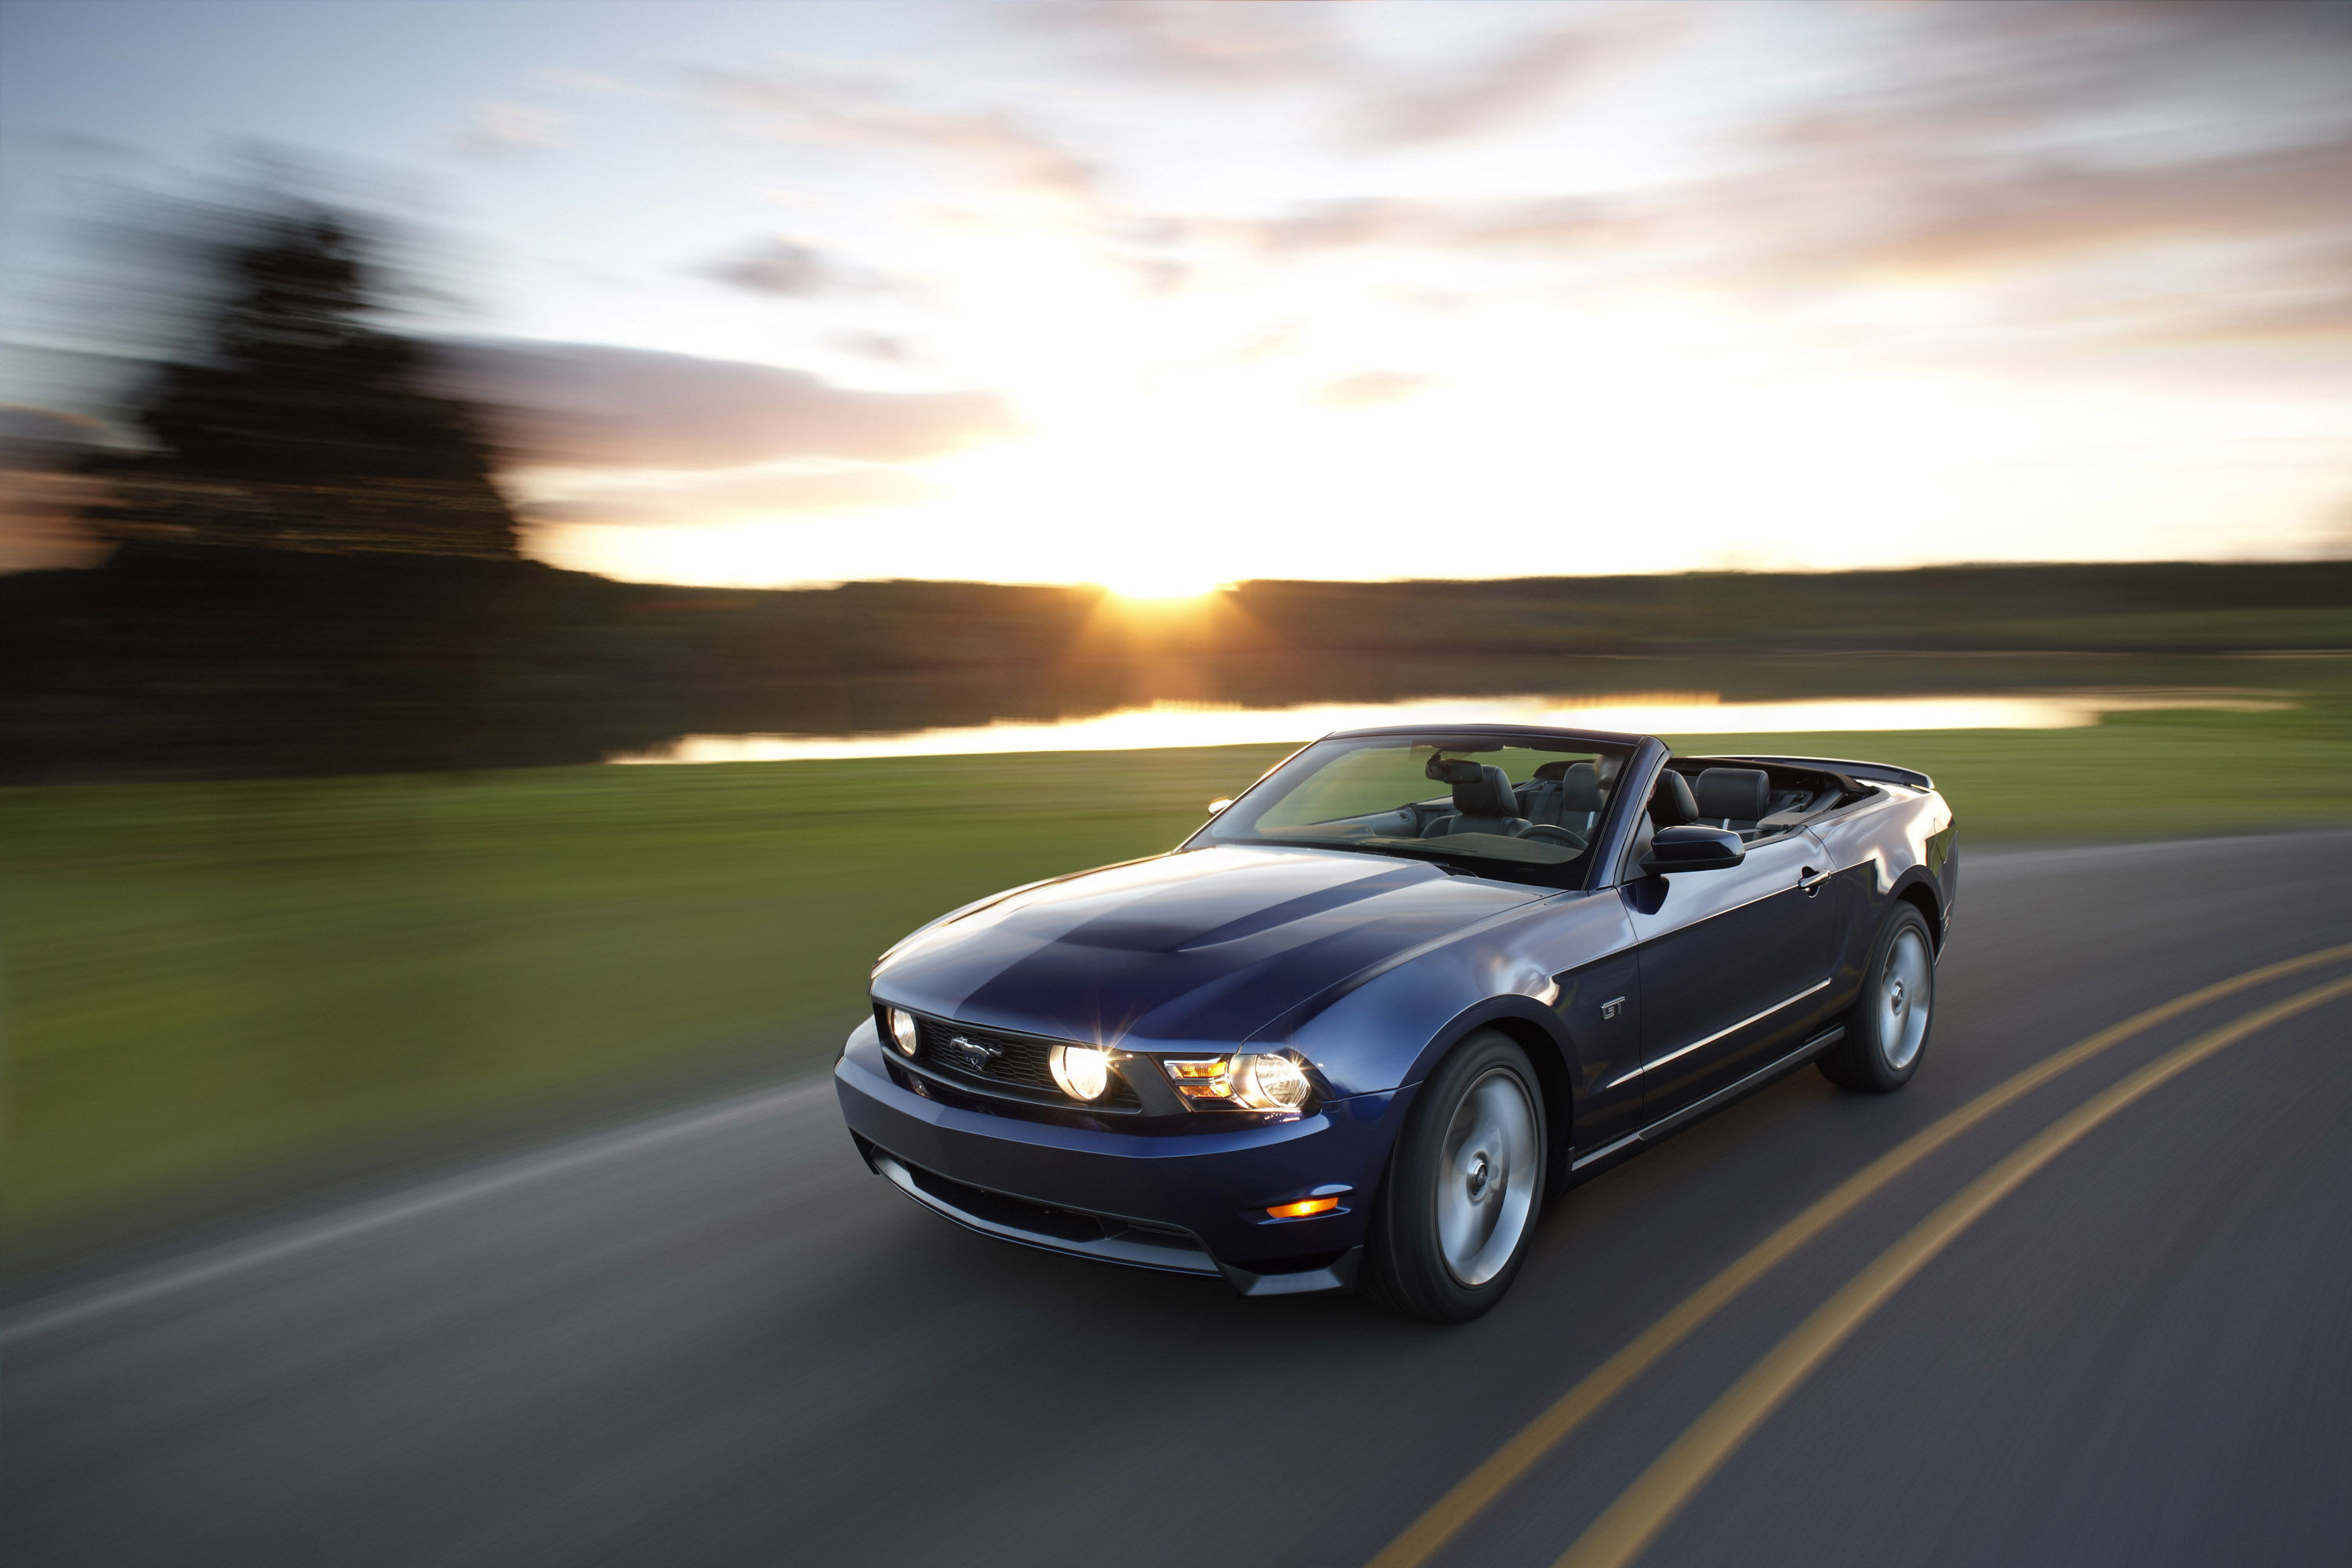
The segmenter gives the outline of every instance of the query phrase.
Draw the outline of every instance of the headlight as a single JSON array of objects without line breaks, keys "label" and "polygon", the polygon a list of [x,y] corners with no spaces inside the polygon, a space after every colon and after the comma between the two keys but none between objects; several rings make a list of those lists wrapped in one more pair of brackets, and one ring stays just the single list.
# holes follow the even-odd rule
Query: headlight
[{"label": "headlight", "polygon": [[1254,1109],[1274,1110],[1295,1110],[1303,1105],[1310,1094],[1310,1085],[1303,1071],[1288,1056],[1272,1053],[1237,1055],[1233,1071],[1234,1102]]},{"label": "headlight", "polygon": [[1101,1097],[1108,1084],[1110,1053],[1098,1047],[1077,1045],[1055,1045],[1049,1053],[1049,1066],[1054,1079],[1065,1092],[1080,1100],[1090,1101]]},{"label": "headlight", "polygon": [[1311,1085],[1299,1065],[1286,1053],[1242,1053],[1232,1058],[1168,1058],[1161,1063],[1182,1098],[1195,1106],[1231,1106],[1261,1110],[1300,1110],[1311,1095]]},{"label": "headlight", "polygon": [[905,1010],[894,1007],[887,1009],[891,1042],[901,1055],[912,1058],[917,1053],[919,1043],[918,1025],[914,1016]]}]

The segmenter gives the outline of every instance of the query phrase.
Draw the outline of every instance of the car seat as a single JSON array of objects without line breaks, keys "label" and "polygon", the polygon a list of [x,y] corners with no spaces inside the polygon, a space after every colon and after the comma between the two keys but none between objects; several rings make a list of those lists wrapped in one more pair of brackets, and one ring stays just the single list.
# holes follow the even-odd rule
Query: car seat
[{"label": "car seat", "polygon": [[1697,819],[1704,824],[1738,832],[1745,838],[1757,836],[1760,820],[1769,814],[1769,779],[1766,770],[1731,767],[1709,767],[1700,773],[1694,791]]},{"label": "car seat", "polygon": [[1486,833],[1517,837],[1531,825],[1520,813],[1519,800],[1507,774],[1498,767],[1470,763],[1463,759],[1433,759],[1428,768],[1429,776],[1451,783],[1454,814],[1438,816],[1424,828],[1421,836],[1426,839],[1461,833]]}]

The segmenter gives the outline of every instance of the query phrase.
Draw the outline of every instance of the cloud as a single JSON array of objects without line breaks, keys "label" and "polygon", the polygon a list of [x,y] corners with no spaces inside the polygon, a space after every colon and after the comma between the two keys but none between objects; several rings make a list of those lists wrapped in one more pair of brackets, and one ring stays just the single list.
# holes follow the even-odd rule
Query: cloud
[{"label": "cloud", "polygon": [[1594,11],[1566,25],[1521,34],[1475,58],[1460,60],[1398,58],[1369,48],[1352,29],[1345,7],[1325,5],[1206,5],[1192,0],[1067,0],[1028,8],[1032,28],[1066,39],[1097,67],[1165,88],[1198,91],[1315,92],[1338,100],[1344,141],[1383,148],[1445,141],[1492,131],[1645,58],[1685,31],[1683,7],[1656,5]]},{"label": "cloud", "polygon": [[1433,384],[1432,378],[1416,374],[1384,370],[1367,370],[1334,379],[1317,388],[1312,400],[1323,407],[1337,409],[1356,409],[1391,405],[1409,399]]},{"label": "cloud", "polygon": [[2342,265],[2352,233],[2352,7],[1922,6],[1860,34],[1840,68],[1719,132],[1714,166],[1676,179],[1614,190],[1472,200],[1368,197],[1306,203],[1250,216],[1200,215],[1167,221],[1196,253],[1222,248],[1276,264],[1343,256],[1475,264],[1489,292],[1538,289],[1590,305],[1655,289],[1711,293],[1768,309],[1835,310],[1877,289],[1937,289],[1979,321],[1982,340],[2037,331],[2078,342],[2337,331],[2352,302],[2352,273]]},{"label": "cloud", "polygon": [[931,363],[931,357],[905,337],[897,334],[870,331],[846,331],[833,334],[827,342],[838,351],[880,363],[904,366],[920,365]]},{"label": "cloud", "polygon": [[1682,16],[1676,9],[1648,9],[1586,21],[1507,43],[1482,58],[1448,68],[1402,72],[1365,89],[1349,116],[1357,141],[1372,145],[1403,145],[1456,139],[1498,128],[1650,57],[1683,35]]},{"label": "cloud", "polygon": [[540,489],[519,508],[528,521],[545,524],[648,527],[702,526],[789,517],[838,515],[910,505],[932,499],[937,488],[926,476],[907,469],[878,465],[784,466],[754,466],[707,474],[664,474]]},{"label": "cloud", "polygon": [[505,100],[490,100],[479,106],[472,121],[452,137],[453,149],[467,156],[493,159],[526,151],[561,146],[564,117],[560,111],[538,106]]},{"label": "cloud", "polygon": [[1299,346],[1306,335],[1300,324],[1295,321],[1282,321],[1265,328],[1235,346],[1226,357],[1227,363],[1241,366],[1259,364],[1289,353]]},{"label": "cloud", "polygon": [[2103,165],[2063,156],[1978,157],[1941,153],[1786,159],[1768,177],[1721,177],[1606,197],[1565,196],[1475,202],[1368,199],[1313,204],[1255,220],[1198,219],[1192,230],[1281,257],[1376,249],[1520,254],[1589,263],[1641,251],[1654,269],[1709,270],[1829,283],[1874,272],[1944,268],[2021,267],[2109,247],[2181,240],[2263,242],[2352,226],[2337,192],[2352,186],[2352,137],[2323,142],[2153,163]]},{"label": "cloud", "polygon": [[2011,142],[2071,128],[2089,142],[2159,144],[2169,135],[2257,143],[2276,139],[2284,121],[2344,119],[2343,71],[2352,43],[2352,6],[2241,0],[2221,3],[2137,3],[2134,0],[2074,0],[2069,4],[1926,5],[1909,12],[1901,26],[1859,34],[1846,70],[1797,111],[1762,129],[1792,141],[1885,139],[1910,145]]},{"label": "cloud", "polygon": [[772,237],[753,242],[733,254],[699,269],[709,279],[749,292],[781,298],[804,299],[828,295],[908,292],[910,284],[887,274],[847,263],[813,247],[789,238]]},{"label": "cloud", "polygon": [[908,86],[891,77],[788,62],[765,72],[705,68],[689,73],[688,81],[704,99],[738,115],[750,130],[793,140],[908,153],[966,164],[1002,187],[1020,193],[1085,203],[1095,200],[1097,174],[1092,164],[1030,129],[1008,113],[992,110],[943,109],[910,100]]},{"label": "cloud", "polygon": [[483,405],[506,451],[516,460],[533,465],[597,468],[719,469],[790,458],[825,458],[883,462],[919,460],[1015,435],[1022,426],[1000,395],[987,391],[889,393],[839,387],[801,370],[600,344],[467,340],[444,344],[447,381],[454,391]]},{"label": "cloud", "polygon": [[1073,42],[1087,58],[1113,71],[1177,85],[1225,88],[1293,85],[1343,79],[1357,68],[1357,57],[1339,23],[1339,8],[1321,5],[1202,5],[1185,0],[1129,0],[1110,5],[1097,0],[1063,0],[1026,8],[1031,28]]},{"label": "cloud", "polygon": [[782,238],[760,241],[730,258],[705,268],[706,276],[746,291],[792,298],[805,298],[830,291],[838,285],[838,270],[815,248]]},{"label": "cloud", "polygon": [[1299,205],[1282,214],[1252,219],[1195,219],[1188,226],[1196,237],[1220,239],[1268,255],[1292,257],[1368,249],[1560,252],[1624,246],[1650,236],[1662,215],[1660,205],[1637,199],[1548,196],[1470,202],[1397,198],[1353,198]]},{"label": "cloud", "polygon": [[82,416],[23,405],[0,405],[0,468],[44,467],[66,461],[79,452],[105,441],[104,428],[96,421]]},{"label": "cloud", "polygon": [[2332,142],[2147,164],[2100,164],[2062,155],[2010,159],[1927,156],[1906,161],[1900,182],[1863,172],[1827,171],[1822,184],[1858,184],[1876,196],[1865,222],[1823,226],[1815,236],[1798,234],[1795,260],[1833,262],[1847,271],[1961,268],[1981,270],[2062,260],[2116,247],[2147,247],[2170,242],[2211,241],[2241,245],[2348,226],[2342,192],[2352,190],[2352,135]]}]

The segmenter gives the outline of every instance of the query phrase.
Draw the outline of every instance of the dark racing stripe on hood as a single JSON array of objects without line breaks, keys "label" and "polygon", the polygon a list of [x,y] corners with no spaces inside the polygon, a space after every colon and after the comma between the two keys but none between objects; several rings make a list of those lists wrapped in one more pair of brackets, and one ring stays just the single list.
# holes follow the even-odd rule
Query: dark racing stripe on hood
[{"label": "dark racing stripe on hood", "polygon": [[877,970],[874,991],[884,999],[957,1021],[1052,1036],[1158,1046],[1238,1041],[1289,1006],[1398,952],[1547,894],[1545,890],[1465,877],[1430,864],[1339,851],[1217,848],[1183,853],[1055,881],[919,934]]}]

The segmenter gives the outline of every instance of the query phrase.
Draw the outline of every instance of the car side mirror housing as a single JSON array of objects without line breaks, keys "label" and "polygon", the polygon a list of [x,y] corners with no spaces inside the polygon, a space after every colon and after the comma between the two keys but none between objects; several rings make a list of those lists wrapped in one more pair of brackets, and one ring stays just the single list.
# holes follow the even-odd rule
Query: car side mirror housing
[{"label": "car side mirror housing", "polygon": [[1640,865],[1646,874],[1658,875],[1728,868],[1741,864],[1746,847],[1738,834],[1731,831],[1696,826],[1673,826],[1657,830]]}]

